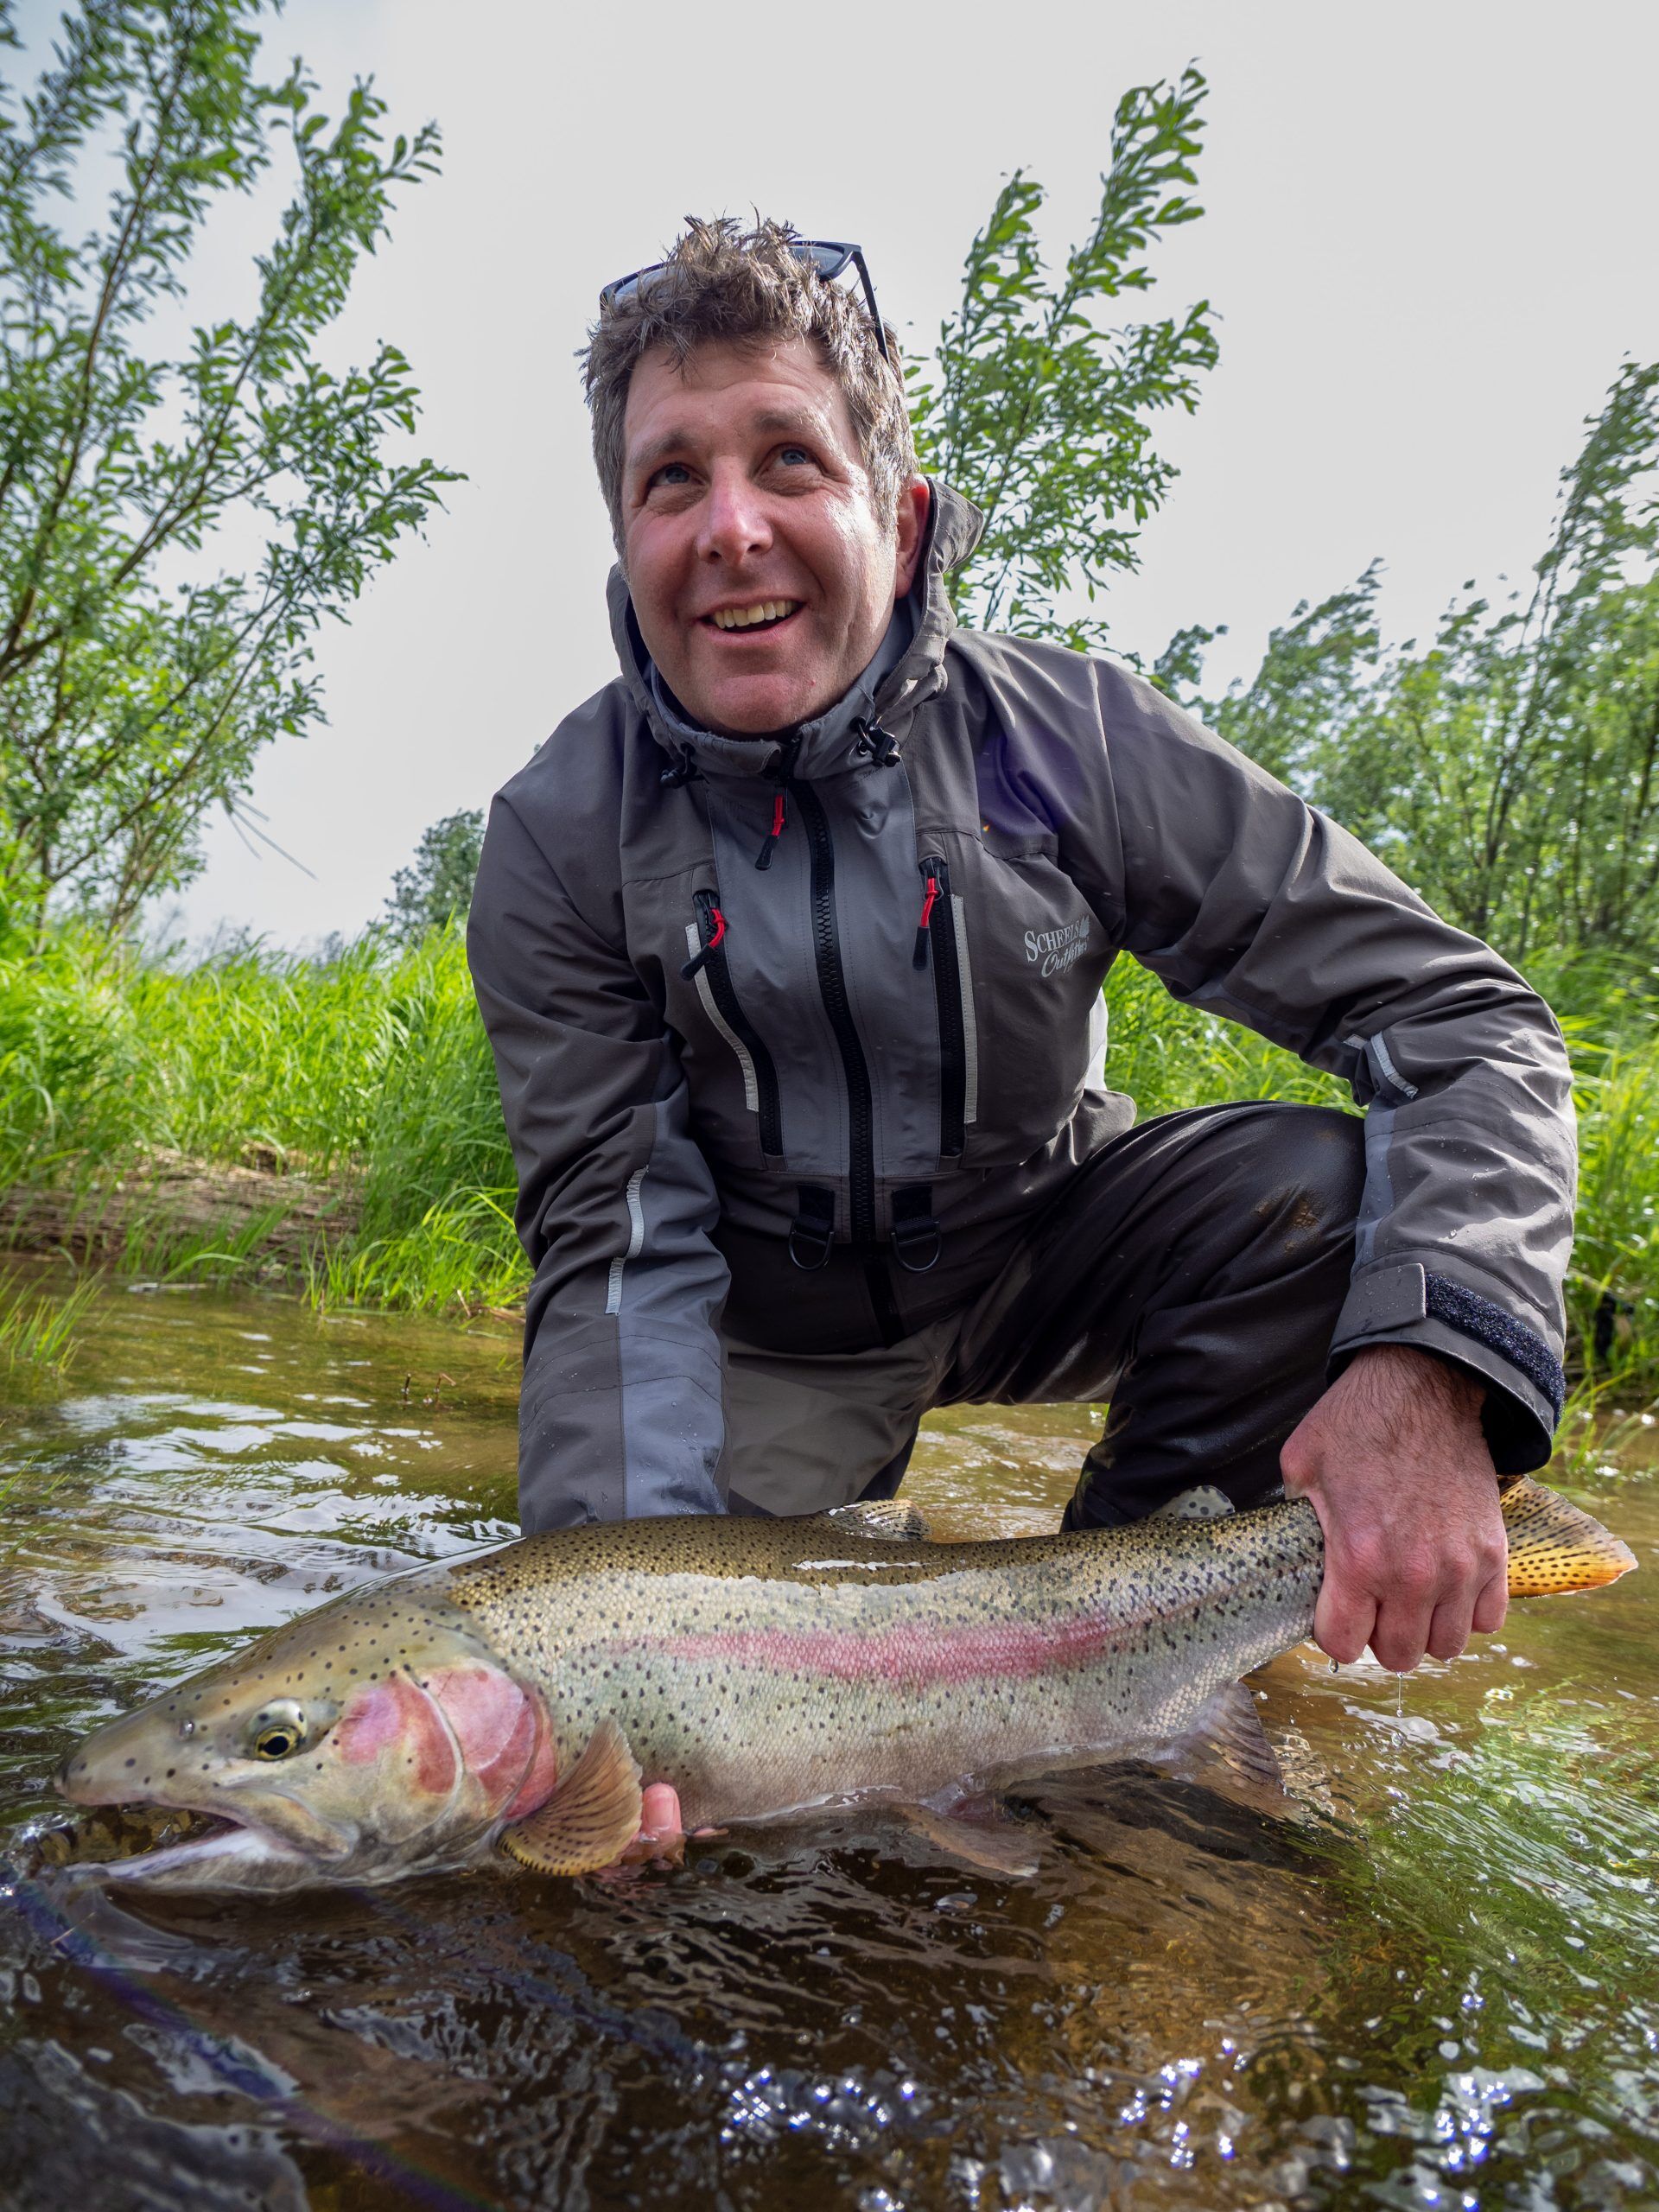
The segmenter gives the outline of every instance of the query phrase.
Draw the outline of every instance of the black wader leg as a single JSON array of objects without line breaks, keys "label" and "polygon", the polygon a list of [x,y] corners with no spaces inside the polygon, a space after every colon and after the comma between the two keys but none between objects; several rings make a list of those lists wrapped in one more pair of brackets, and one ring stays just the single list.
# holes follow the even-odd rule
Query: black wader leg
[{"label": "black wader leg", "polygon": [[969,1319],[942,1402],[1033,1402],[1110,1398],[1107,1432],[1089,1454],[1064,1524],[1071,1529],[1137,1520],[1192,1486],[1214,1485],[1237,1505],[1255,1502],[1277,1487],[1281,1446],[1325,1388],[1329,1342],[1348,1287],[1364,1171],[1362,1122],[1332,1109],[1255,1103],[1160,1116],[1112,1141],[1084,1164]]}]

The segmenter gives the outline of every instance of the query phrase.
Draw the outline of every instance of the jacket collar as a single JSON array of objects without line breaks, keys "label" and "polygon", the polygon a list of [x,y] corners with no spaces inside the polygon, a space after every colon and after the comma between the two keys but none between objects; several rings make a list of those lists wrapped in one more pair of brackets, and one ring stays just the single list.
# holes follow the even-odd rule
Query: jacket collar
[{"label": "jacket collar", "polygon": [[915,710],[945,689],[944,652],[956,621],[944,578],[970,555],[983,528],[983,517],[970,502],[937,480],[930,480],[930,513],[920,564],[907,602],[913,630],[899,659],[882,675],[880,652],[841,700],[797,729],[760,737],[728,738],[699,728],[677,713],[665,686],[658,690],[620,565],[611,571],[607,589],[612,629],[626,690],[656,740],[677,766],[708,775],[774,776],[784,763],[785,741],[793,741],[792,773],[811,781],[863,766],[868,755],[861,749],[861,724],[874,720],[902,747]]}]

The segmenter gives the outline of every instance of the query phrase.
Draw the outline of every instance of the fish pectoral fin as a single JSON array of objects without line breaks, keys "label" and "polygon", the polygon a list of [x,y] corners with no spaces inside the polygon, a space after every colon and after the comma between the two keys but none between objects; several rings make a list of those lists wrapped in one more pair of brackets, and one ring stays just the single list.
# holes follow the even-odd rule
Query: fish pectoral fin
[{"label": "fish pectoral fin", "polygon": [[808,1518],[825,1522],[842,1532],[892,1542],[925,1541],[929,1537],[929,1524],[920,1508],[906,1500],[895,1498],[852,1503]]},{"label": "fish pectoral fin", "polygon": [[1238,1682],[1224,1688],[1208,1700],[1172,1748],[1198,1779],[1211,1780],[1218,1768],[1254,1790],[1281,1800],[1287,1796],[1282,1767],[1265,1733],[1255,1698],[1245,1682]]},{"label": "fish pectoral fin", "polygon": [[1523,1475],[1506,1489],[1500,1502],[1509,1548],[1508,1594],[1512,1597],[1554,1594],[1604,1586],[1637,1565],[1629,1548],[1582,1510],[1553,1491]]},{"label": "fish pectoral fin", "polygon": [[578,1760],[547,1803],[504,1832],[500,1842],[513,1858],[540,1872],[573,1877],[614,1864],[640,1829],[642,1806],[641,1771],[613,1716],[602,1718]]},{"label": "fish pectoral fin", "polygon": [[949,1857],[980,1871],[1014,1879],[1031,1878],[1038,1870],[1039,1859],[1027,1834],[1015,1824],[988,1825],[918,1804],[901,1808],[909,1822]]}]

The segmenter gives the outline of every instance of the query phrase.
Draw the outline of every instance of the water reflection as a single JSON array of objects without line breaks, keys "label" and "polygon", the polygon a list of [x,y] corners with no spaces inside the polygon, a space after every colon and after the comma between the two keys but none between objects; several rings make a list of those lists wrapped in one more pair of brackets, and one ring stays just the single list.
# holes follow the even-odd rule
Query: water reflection
[{"label": "water reflection", "polygon": [[[968,1872],[891,1815],[847,1814],[804,1829],[733,1831],[686,1866],[558,1885],[505,1871],[255,1905],[70,1897],[48,1873],[13,1878],[0,1911],[0,2140],[16,2205],[357,2207],[666,2203],[894,2207],[1637,2206],[1659,2198],[1659,1974],[1651,1885],[1659,1872],[1651,1573],[1594,1598],[1518,1610],[1497,1643],[1412,1680],[1398,1712],[1393,1678],[1298,1654],[1266,1671],[1264,1715],[1310,1811],[1291,1822],[1137,1763],[1031,1786],[1014,1806],[1038,1859],[1029,1882]],[[516,1346],[509,1335],[347,1317],[321,1324],[282,1304],[110,1293],[71,1399],[11,1411],[0,1430],[6,1533],[0,1565],[0,1817],[45,1813],[49,1770],[70,1738],[223,1647],[358,1581],[511,1533]],[[1089,1408],[955,1410],[924,1439],[912,1486],[951,1534],[1050,1527],[1091,1428]],[[1650,1564],[1659,1518],[1646,1480],[1597,1480],[1591,1497]]]}]

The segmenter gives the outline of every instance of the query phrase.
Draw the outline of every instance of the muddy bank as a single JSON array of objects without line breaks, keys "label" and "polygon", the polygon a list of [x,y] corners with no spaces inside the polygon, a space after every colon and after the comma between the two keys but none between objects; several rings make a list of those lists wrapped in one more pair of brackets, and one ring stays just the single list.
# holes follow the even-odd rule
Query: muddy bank
[{"label": "muddy bank", "polygon": [[164,1268],[181,1263],[234,1263],[245,1279],[274,1283],[301,1281],[313,1256],[354,1233],[361,1214],[360,1192],[349,1182],[322,1181],[287,1169],[269,1152],[247,1164],[203,1162],[160,1149],[124,1166],[113,1178],[47,1189],[13,1187],[0,1194],[0,1246],[15,1252],[67,1255],[81,1264]]}]

